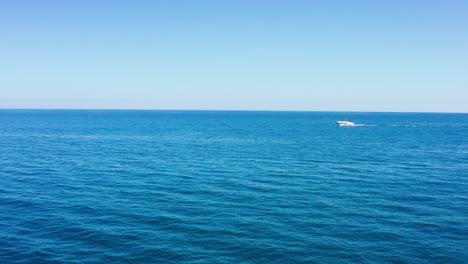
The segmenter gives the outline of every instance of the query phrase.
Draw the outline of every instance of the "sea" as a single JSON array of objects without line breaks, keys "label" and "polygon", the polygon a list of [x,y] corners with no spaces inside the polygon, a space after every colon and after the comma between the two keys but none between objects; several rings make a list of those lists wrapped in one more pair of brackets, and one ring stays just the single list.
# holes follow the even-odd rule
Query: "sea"
[{"label": "sea", "polygon": [[[468,114],[436,113],[300,112],[208,111],[38,110],[5,110],[0,110],[0,263],[191,263],[207,264],[222,263],[438,263],[445,264],[468,263]],[[352,119],[358,126],[338,127],[336,121]]]}]

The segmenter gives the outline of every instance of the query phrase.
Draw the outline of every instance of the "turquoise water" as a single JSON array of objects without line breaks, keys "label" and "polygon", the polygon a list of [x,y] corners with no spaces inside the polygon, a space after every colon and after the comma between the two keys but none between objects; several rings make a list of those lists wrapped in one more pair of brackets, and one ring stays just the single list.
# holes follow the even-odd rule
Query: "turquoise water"
[{"label": "turquoise water", "polygon": [[[360,113],[322,112],[134,111],[0,110],[0,263],[468,263],[468,114]],[[338,128],[335,121],[351,119],[362,126]]]}]

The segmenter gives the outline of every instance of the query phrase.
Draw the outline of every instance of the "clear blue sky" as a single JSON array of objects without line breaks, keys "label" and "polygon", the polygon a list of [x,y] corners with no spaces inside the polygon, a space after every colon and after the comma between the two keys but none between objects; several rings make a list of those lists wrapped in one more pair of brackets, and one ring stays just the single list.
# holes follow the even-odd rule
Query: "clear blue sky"
[{"label": "clear blue sky", "polygon": [[197,109],[256,110],[391,111],[468,112],[468,1],[447,0],[317,1],[310,0],[298,1],[179,1],[175,0],[161,1],[62,1],[16,1],[3,1],[0,11],[0,108],[81,108],[104,109]]}]

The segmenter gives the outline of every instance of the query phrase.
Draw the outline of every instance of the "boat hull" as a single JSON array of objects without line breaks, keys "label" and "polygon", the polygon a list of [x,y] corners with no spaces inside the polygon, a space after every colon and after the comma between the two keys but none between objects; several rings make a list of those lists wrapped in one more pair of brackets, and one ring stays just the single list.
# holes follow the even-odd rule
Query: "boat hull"
[{"label": "boat hull", "polygon": [[337,121],[337,124],[340,126],[355,126],[355,123],[350,121]]}]

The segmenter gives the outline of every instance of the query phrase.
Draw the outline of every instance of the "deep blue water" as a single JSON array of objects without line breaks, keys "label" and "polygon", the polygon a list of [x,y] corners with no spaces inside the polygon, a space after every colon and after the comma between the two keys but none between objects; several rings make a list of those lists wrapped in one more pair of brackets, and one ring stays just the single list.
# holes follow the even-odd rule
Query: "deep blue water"
[{"label": "deep blue water", "polygon": [[[132,111],[0,110],[0,263],[445,263],[468,263],[468,114],[363,113],[315,112]],[[364,125],[355,127],[337,127],[335,121],[349,119]]]}]

